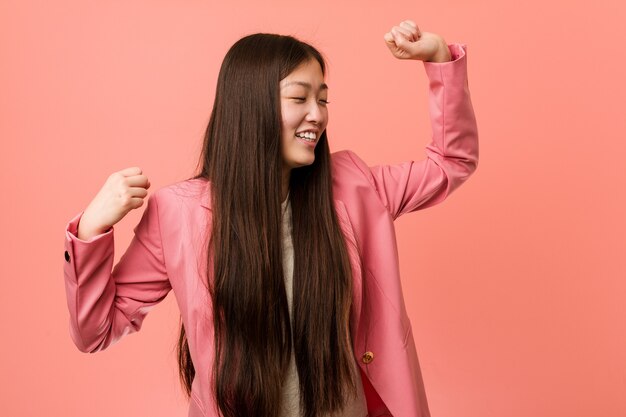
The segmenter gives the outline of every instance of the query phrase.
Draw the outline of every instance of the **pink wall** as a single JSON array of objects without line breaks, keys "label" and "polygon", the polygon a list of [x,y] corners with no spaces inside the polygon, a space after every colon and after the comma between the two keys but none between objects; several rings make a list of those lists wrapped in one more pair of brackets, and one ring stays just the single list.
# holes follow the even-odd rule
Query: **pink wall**
[{"label": "pink wall", "polygon": [[[623,51],[625,7],[615,0],[502,2],[498,0],[418,2],[318,1],[296,6],[296,1],[233,1],[227,6],[206,1],[63,1],[5,0],[0,3],[0,173],[2,182],[0,323],[1,416],[185,416],[187,407],[177,381],[174,350],[179,318],[172,294],[149,315],[141,332],[96,355],[80,354],[69,338],[63,278],[63,228],[68,220],[87,205],[110,172],[138,164],[151,179],[153,190],[191,175],[212,101],[218,68],[228,47],[243,34],[260,31],[294,34],[317,45],[329,57],[330,113],[329,133],[333,150],[351,148],[372,165],[421,158],[430,134],[426,106],[426,78],[421,63],[398,61],[390,56],[381,36],[401,19],[413,19],[425,30],[468,45],[469,80],[481,135],[481,163],[475,176],[440,206],[400,218],[397,224],[404,287],[433,417],[626,416],[626,222],[624,214],[626,131],[624,109],[626,62]],[[128,244],[141,213],[135,210],[116,227],[117,258]]]}]

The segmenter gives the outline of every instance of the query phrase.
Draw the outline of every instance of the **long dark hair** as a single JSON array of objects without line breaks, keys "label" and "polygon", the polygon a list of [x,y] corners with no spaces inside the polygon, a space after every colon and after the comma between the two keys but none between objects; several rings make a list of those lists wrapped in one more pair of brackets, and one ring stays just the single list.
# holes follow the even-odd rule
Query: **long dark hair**
[{"label": "long dark hair", "polygon": [[[282,267],[281,224],[282,157],[281,152],[281,115],[279,82],[299,65],[314,58],[326,72],[325,60],[315,48],[292,37],[270,34],[253,34],[238,40],[227,53],[220,69],[213,108],[206,132],[200,161],[201,171],[195,178],[206,178],[210,184],[212,199],[212,230],[208,246],[207,281],[212,301],[216,355],[212,375],[196,375],[202,378],[210,378],[217,405],[225,417],[255,416],[270,417],[279,415],[282,383],[292,352],[292,342],[299,378],[300,406],[304,416],[311,417],[341,410],[347,397],[356,393],[357,376],[349,331],[352,288],[350,263],[333,202],[330,154],[326,132],[322,134],[315,149],[315,161],[311,165],[292,169],[289,186],[292,211],[292,235],[294,251],[293,287],[293,326],[290,320]],[[188,395],[195,375],[184,328],[181,323],[178,351],[181,381]]]}]

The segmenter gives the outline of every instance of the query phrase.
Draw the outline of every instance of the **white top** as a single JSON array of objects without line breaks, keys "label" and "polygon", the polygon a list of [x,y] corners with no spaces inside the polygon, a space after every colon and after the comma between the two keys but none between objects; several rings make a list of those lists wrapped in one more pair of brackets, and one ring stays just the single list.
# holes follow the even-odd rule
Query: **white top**
[{"label": "white top", "polygon": [[[294,256],[292,238],[292,224],[290,199],[288,194],[287,199],[281,204],[282,208],[282,214],[283,268],[290,317],[293,317],[292,311],[293,295],[293,274]],[[283,388],[281,417],[297,417],[301,416],[299,409],[299,380],[297,370],[295,363],[295,355],[292,351],[292,355]],[[333,417],[367,417],[367,408],[360,375],[357,368],[358,381],[357,379],[357,396],[352,402],[347,403],[342,413],[333,415]],[[357,366],[356,361],[353,365]]]}]

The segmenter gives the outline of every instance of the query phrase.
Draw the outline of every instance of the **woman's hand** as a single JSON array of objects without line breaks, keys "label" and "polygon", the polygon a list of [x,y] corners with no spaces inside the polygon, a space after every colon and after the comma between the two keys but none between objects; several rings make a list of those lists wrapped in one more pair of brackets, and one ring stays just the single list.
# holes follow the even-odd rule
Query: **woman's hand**
[{"label": "woman's hand", "polygon": [[447,44],[443,38],[437,34],[426,32],[422,32],[412,20],[405,20],[398,25],[400,26],[394,26],[389,32],[384,35],[384,39],[388,48],[395,57],[399,59],[408,59],[421,60],[425,62],[445,62],[451,60],[451,55]]},{"label": "woman's hand", "polygon": [[143,200],[147,195],[147,190],[150,186],[149,180],[138,167],[131,167],[111,174],[101,189],[83,213],[78,226],[77,237],[82,240],[87,240],[92,237],[105,232],[124,217],[131,210],[143,206]]}]

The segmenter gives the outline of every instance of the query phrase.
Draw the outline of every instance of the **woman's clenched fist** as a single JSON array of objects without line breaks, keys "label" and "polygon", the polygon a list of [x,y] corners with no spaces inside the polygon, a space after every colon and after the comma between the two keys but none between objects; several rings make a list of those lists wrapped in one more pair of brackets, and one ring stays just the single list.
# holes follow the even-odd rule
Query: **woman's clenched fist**
[{"label": "woman's clenched fist", "polygon": [[148,194],[147,190],[150,186],[150,182],[139,167],[130,167],[110,175],[103,186],[85,210],[79,222],[77,237],[82,240],[87,240],[92,237],[105,232],[118,222],[131,210],[142,206],[144,199]]},{"label": "woman's clenched fist", "polygon": [[405,20],[398,25],[393,27],[390,31],[384,35],[384,39],[388,48],[395,57],[399,59],[408,59],[421,60],[425,62],[445,62],[451,60],[451,55],[447,44],[443,38],[437,34],[426,32],[422,32],[414,22],[410,20]]}]

